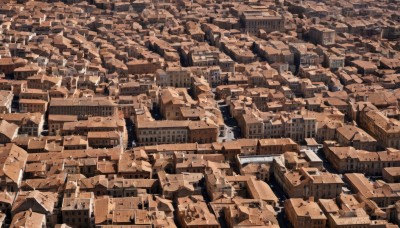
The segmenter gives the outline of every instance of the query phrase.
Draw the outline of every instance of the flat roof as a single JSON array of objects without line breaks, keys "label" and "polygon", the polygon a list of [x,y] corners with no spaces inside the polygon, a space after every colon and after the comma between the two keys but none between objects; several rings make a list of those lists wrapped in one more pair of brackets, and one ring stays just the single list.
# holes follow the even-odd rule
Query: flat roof
[{"label": "flat roof", "polygon": [[309,158],[311,162],[323,162],[318,156],[316,153],[310,150],[305,150],[304,152],[308,158]]},{"label": "flat roof", "polygon": [[283,155],[262,155],[244,156],[240,156],[239,154],[238,159],[238,160],[241,165],[251,163],[272,163],[275,158],[279,158]]}]

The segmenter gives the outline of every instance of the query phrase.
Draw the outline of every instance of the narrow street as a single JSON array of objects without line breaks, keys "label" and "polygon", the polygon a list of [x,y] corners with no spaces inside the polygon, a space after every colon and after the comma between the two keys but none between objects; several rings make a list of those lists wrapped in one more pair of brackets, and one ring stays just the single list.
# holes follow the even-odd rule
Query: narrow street
[{"label": "narrow street", "polygon": [[271,176],[270,180],[267,182],[276,196],[277,196],[279,201],[279,205],[275,209],[278,214],[277,213],[277,218],[280,227],[288,227],[288,223],[286,219],[285,220],[285,216],[284,205],[283,207],[284,202],[287,198],[287,197],[283,190],[278,184],[273,176]]},{"label": "narrow street", "polygon": [[223,103],[219,103],[219,109],[220,109],[223,116],[226,129],[226,135],[222,137],[220,136],[218,139],[219,142],[227,141],[231,141],[240,138],[240,129],[237,125],[237,123],[235,119],[230,116],[229,107],[227,104]]}]

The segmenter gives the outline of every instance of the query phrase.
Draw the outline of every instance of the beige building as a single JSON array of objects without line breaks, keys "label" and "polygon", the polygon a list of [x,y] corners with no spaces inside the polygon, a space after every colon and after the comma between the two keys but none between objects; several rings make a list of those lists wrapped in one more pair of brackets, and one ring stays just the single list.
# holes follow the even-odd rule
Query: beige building
[{"label": "beige building", "polygon": [[39,112],[43,114],[45,114],[47,110],[48,102],[46,101],[41,100],[37,99],[20,99],[19,102],[19,111],[24,113],[28,113]]},{"label": "beige building", "polygon": [[72,227],[86,227],[91,225],[92,223],[91,219],[93,214],[93,205],[94,197],[93,193],[81,193],[78,197],[68,198],[64,198],[61,209],[62,218],[64,223]]},{"label": "beige building", "polygon": [[171,88],[167,88],[160,91],[160,100],[159,98],[160,110],[161,112],[163,117],[167,120],[176,120],[183,119],[181,108],[185,107],[189,107],[191,108],[193,107],[198,103],[192,99],[185,88],[173,88],[169,87]]},{"label": "beige building", "polygon": [[225,216],[225,220],[227,224],[227,227],[231,228],[238,227],[246,227],[244,226],[255,227],[276,228],[280,227],[276,218],[276,213],[272,207],[268,205],[259,204],[244,202],[242,203],[238,203],[233,205],[229,205],[224,208],[223,213]]},{"label": "beige building", "polygon": [[190,196],[179,198],[177,199],[178,215],[178,219],[180,224],[182,228],[196,227],[211,228],[219,228],[220,225],[216,218],[214,214],[211,213],[205,201],[201,195],[197,195],[195,196]]},{"label": "beige building", "polygon": [[175,120],[153,121],[139,120],[135,127],[136,127],[136,134],[138,141],[139,145],[147,145],[170,144],[192,142],[204,143],[208,143],[215,142],[218,136],[218,126],[210,120],[204,120],[193,121],[187,120]]},{"label": "beige building", "polygon": [[335,44],[335,34],[336,34],[335,30],[330,29],[322,26],[313,26],[312,28],[311,26],[309,33],[309,37],[312,42],[316,44],[322,45],[324,46],[331,45]]},{"label": "beige building", "polygon": [[64,125],[64,123],[73,122],[77,122],[78,120],[77,116],[75,115],[56,115],[50,114],[48,117],[48,125],[49,135],[60,135],[61,133],[61,131]]},{"label": "beige building", "polygon": [[386,148],[389,147],[400,149],[400,121],[390,118],[386,117],[382,112],[378,111],[371,110],[366,112],[362,111],[360,113],[360,126],[364,129],[378,141],[379,145]]},{"label": "beige building", "polygon": [[170,86],[178,88],[186,88],[190,87],[192,73],[189,68],[177,67],[169,67],[164,71],[159,69],[156,73],[156,81],[157,85],[162,87],[166,87]]},{"label": "beige building", "polygon": [[80,98],[73,98],[59,99],[55,98],[50,101],[49,113],[57,115],[66,115],[87,116],[114,116],[117,112],[117,105],[113,101],[108,98],[98,97],[100,98],[86,97]]},{"label": "beige building", "polygon": [[127,63],[126,63],[128,70],[127,74],[144,74],[155,73],[156,71],[157,70],[161,68],[161,64],[162,65],[160,61],[149,59],[151,60],[138,59],[140,60],[134,60]]},{"label": "beige building", "polygon": [[237,155],[243,154],[244,155],[254,155],[257,153],[259,140],[255,139],[249,139],[241,138],[243,139],[238,139],[233,141],[229,141],[223,142],[222,146],[221,151],[224,155],[226,159],[230,161],[234,161]]},{"label": "beige building", "polygon": [[275,160],[281,160],[283,164],[284,158],[283,154],[279,155],[242,155],[238,154],[236,157],[236,162],[238,165],[239,170],[240,168],[240,174],[244,176],[255,176],[258,180],[262,180],[266,182],[268,182],[270,179],[272,172],[272,167]]},{"label": "beige building", "polygon": [[353,147],[330,147],[326,146],[324,149],[325,155],[331,165],[335,168],[337,172],[342,173],[357,172],[364,173],[370,175],[382,175],[383,168],[388,167],[395,167],[400,166],[400,151],[392,149],[387,149],[386,151],[374,152],[367,151],[363,150],[358,150]]},{"label": "beige building", "polygon": [[188,142],[189,131],[188,126],[190,121],[179,121],[167,120],[165,121],[141,121],[136,124],[136,133],[139,145],[148,145],[167,144],[184,143]]},{"label": "beige building", "polygon": [[2,147],[0,149],[1,158],[0,163],[1,170],[3,170],[0,176],[1,184],[2,182],[1,189],[2,191],[6,190],[10,192],[17,192],[21,184],[23,175],[28,157],[28,153],[20,147],[14,144],[9,143]]},{"label": "beige building", "polygon": [[119,86],[119,95],[128,96],[137,96],[141,94],[147,94],[151,91],[157,91],[158,89],[154,81],[150,80],[130,80],[130,81],[123,83],[122,82]]},{"label": "beige building", "polygon": [[285,137],[290,138],[297,142],[300,142],[306,138],[314,138],[316,135],[317,128],[316,119],[312,117],[306,116],[304,116],[300,114],[292,114],[288,116],[287,120],[284,120],[287,118],[283,118],[285,125],[284,123],[285,129]]},{"label": "beige building", "polygon": [[49,97],[49,92],[46,90],[37,89],[33,89],[29,88],[22,91],[21,92],[19,95],[19,98],[22,99],[34,99],[43,100],[48,102],[50,98]]},{"label": "beige building", "polygon": [[120,157],[117,164],[118,170],[118,174],[123,177],[126,178],[148,179],[152,178],[153,171],[152,166],[149,162],[140,157],[136,158],[136,156],[130,153],[123,153]]},{"label": "beige building", "polygon": [[46,224],[46,216],[43,214],[34,212],[31,210],[25,210],[27,211],[22,211],[16,214],[12,217],[12,219],[10,227],[34,227],[43,228],[47,227]]},{"label": "beige building", "polygon": [[283,32],[285,28],[284,27],[284,17],[277,12],[273,11],[248,11],[243,13],[241,16],[241,20],[243,24],[244,30],[245,33],[256,34],[258,34],[259,30],[263,30],[266,32],[272,32],[276,31]]},{"label": "beige building", "polygon": [[312,197],[316,199],[321,199],[333,198],[342,192],[342,188],[344,184],[342,180],[339,175],[321,171],[316,168],[307,168],[303,167],[298,170],[287,171],[279,171],[275,174],[278,184],[280,184],[287,195],[292,198],[305,198]]},{"label": "beige building", "polygon": [[188,141],[193,143],[196,142],[201,144],[206,143],[212,143],[217,141],[219,133],[218,128],[218,127],[213,121],[209,120],[204,120],[206,121],[190,121],[188,126],[189,130],[189,134]]},{"label": "beige building", "polygon": [[160,171],[157,173],[160,184],[162,194],[164,198],[169,199],[176,199],[180,197],[186,197],[194,195],[201,195],[202,189],[199,182],[202,180],[204,175],[201,173],[197,173],[175,174],[168,174],[164,171]]},{"label": "beige building", "polygon": [[351,146],[355,148],[355,149],[371,151],[376,151],[377,145],[377,141],[365,131],[355,126],[346,125],[346,126],[341,127],[336,129],[336,138],[338,143],[342,146]]},{"label": "beige building", "polygon": [[327,223],[328,228],[350,227],[369,227],[373,224],[369,216],[366,212],[360,205],[363,202],[359,202],[354,195],[349,195],[341,194],[335,199],[320,199],[318,202],[323,211],[328,218]]},{"label": "beige building", "polygon": [[46,91],[49,90],[54,87],[60,87],[62,82],[62,77],[50,76],[39,74],[40,75],[35,75],[28,78],[27,79],[27,85],[29,89],[38,89]]},{"label": "beige building", "polygon": [[249,198],[261,200],[268,205],[275,207],[277,206],[279,201],[278,198],[272,190],[270,186],[263,180],[258,180],[254,177],[250,177],[246,182],[246,188]]},{"label": "beige building", "polygon": [[399,183],[400,181],[400,167],[386,167],[382,169],[382,176],[383,180],[389,183]]},{"label": "beige building", "polygon": [[88,142],[90,147],[97,148],[111,148],[119,146],[123,146],[122,134],[121,132],[113,131],[101,131],[97,132],[88,132],[87,136]]},{"label": "beige building", "polygon": [[254,139],[260,138],[264,138],[264,127],[263,120],[251,110],[248,111],[244,113],[239,113],[237,120],[239,127],[240,125],[242,136],[243,138]]},{"label": "beige building", "polygon": [[205,174],[207,169],[208,170],[210,169],[215,170],[221,170],[222,173],[231,173],[231,168],[229,164],[229,163],[221,161],[217,162],[210,160],[205,160],[200,157],[206,156],[206,154],[199,157],[189,157],[189,155],[185,155],[184,160],[180,162],[175,164],[175,171],[177,174],[186,173],[201,173]]},{"label": "beige building", "polygon": [[400,183],[385,183],[384,181],[380,180],[373,182],[368,179],[363,173],[348,173],[344,175],[344,180],[348,183],[351,190],[363,196],[364,197],[373,201],[381,208],[384,209],[390,206],[395,204],[396,202],[400,200],[400,196],[398,194],[398,190],[400,187]]},{"label": "beige building", "polygon": [[274,154],[282,154],[288,151],[298,151],[299,149],[298,144],[293,141],[292,139],[288,138],[281,138],[279,139],[260,139],[258,145],[258,150],[257,154],[263,155]]},{"label": "beige building", "polygon": [[11,113],[11,109],[12,101],[14,96],[12,92],[10,91],[8,91],[0,90],[0,113]]},{"label": "beige building", "polygon": [[233,197],[235,194],[235,190],[232,184],[228,181],[227,176],[220,171],[218,170],[209,170],[205,177],[208,195],[212,201],[217,199],[225,195],[229,197]]},{"label": "beige building", "polygon": [[[97,137],[101,138],[100,134],[96,134],[96,132],[109,132],[110,136],[115,132],[121,136],[121,139],[117,139],[118,143],[123,143],[121,144],[126,145],[128,140],[128,135],[125,120],[121,118],[115,116],[105,117],[97,116],[95,117],[90,117],[86,120],[74,121],[70,121],[63,123],[60,134],[64,136],[67,135],[77,135],[86,136],[90,133],[92,137],[99,136]],[[57,117],[57,115],[51,115],[51,117]],[[53,123],[48,124],[54,124]],[[100,145],[101,144],[99,140]]]},{"label": "beige building", "polygon": [[302,142],[306,138],[312,138],[317,136],[317,120],[314,116],[301,113],[288,113],[284,112],[280,113],[260,112],[254,109],[250,109],[241,114],[236,118],[241,129],[243,138],[279,138],[283,137],[290,138],[297,142]]},{"label": "beige building", "polygon": [[100,198],[94,199],[94,224],[99,227],[120,226],[153,227],[158,228],[167,227],[176,228],[173,218],[173,213],[174,209],[171,201],[158,196],[152,197],[152,195],[142,195],[144,196],[130,197],[114,198],[107,196]]},{"label": "beige building", "polygon": [[17,80],[25,80],[29,77],[35,75],[40,72],[41,68],[40,67],[36,65],[31,64],[29,65],[19,67],[14,70],[14,79]]},{"label": "beige building", "polygon": [[292,198],[285,201],[284,205],[286,217],[294,228],[326,228],[327,218],[317,203],[311,198],[307,200],[304,200],[300,198]]},{"label": "beige building", "polygon": [[97,175],[97,176],[86,178],[80,178],[76,184],[71,185],[71,189],[66,187],[67,191],[74,190],[78,184],[80,192],[93,192],[97,199],[102,196],[121,197],[137,196],[140,193],[148,194],[152,194],[156,192],[158,187],[158,181],[155,179],[128,179],[120,177],[117,177],[117,175],[111,175],[107,177],[104,175]]},{"label": "beige building", "polygon": [[11,211],[13,216],[17,216],[21,212],[29,210],[33,212],[41,214],[45,216],[46,227],[53,227],[57,224],[58,210],[55,206],[58,204],[58,200],[57,193],[34,190],[27,192],[20,192],[16,199],[14,203]]},{"label": "beige building", "polygon": [[39,136],[43,130],[44,120],[44,115],[41,113],[37,112],[35,113],[12,113],[0,114],[0,118],[16,125],[19,126],[18,134],[22,135],[26,134],[32,136]]}]

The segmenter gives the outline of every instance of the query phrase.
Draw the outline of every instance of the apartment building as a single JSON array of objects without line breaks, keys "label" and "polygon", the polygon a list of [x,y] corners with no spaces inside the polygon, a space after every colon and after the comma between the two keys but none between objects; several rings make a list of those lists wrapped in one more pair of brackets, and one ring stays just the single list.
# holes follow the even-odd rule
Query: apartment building
[{"label": "apartment building", "polygon": [[221,151],[223,153],[227,160],[232,161],[234,161],[237,155],[241,154],[246,155],[253,155],[257,153],[259,140],[255,139],[238,139],[236,140],[223,142],[221,146],[222,146]]},{"label": "apartment building", "polygon": [[111,148],[121,146],[123,146],[122,134],[121,132],[113,131],[98,131],[94,132],[88,132],[87,136],[88,142],[90,147],[97,148]]},{"label": "apartment building", "polygon": [[150,227],[154,226],[156,228],[166,227],[177,228],[173,219],[173,213],[174,209],[171,201],[157,196],[153,198],[151,195],[143,195],[145,196],[131,197],[115,198],[107,196],[100,198],[94,200],[94,226],[110,226],[110,224],[124,226],[129,225],[146,227]]},{"label": "apartment building", "polygon": [[73,121],[65,122],[62,127],[61,131],[61,135],[86,135],[90,132],[98,132],[115,131],[127,134],[126,133],[126,125],[125,120],[114,116],[107,117],[97,116],[99,117],[92,116],[94,117],[90,117],[86,120]]},{"label": "apartment building", "polygon": [[251,10],[243,12],[243,13],[240,18],[242,22],[243,26],[243,30],[245,33],[254,34],[258,34],[260,29],[266,31],[264,32],[284,31],[284,17],[277,12],[273,11],[249,11]]},{"label": "apartment building", "polygon": [[398,167],[384,167],[382,170],[382,176],[383,180],[387,182],[388,183],[399,183],[400,181],[400,168]]},{"label": "apartment building", "polygon": [[166,120],[164,121],[139,121],[136,126],[136,133],[138,140],[138,145],[146,145],[169,144],[180,143],[193,142],[197,142],[210,143],[217,139],[218,135],[218,126],[211,121],[207,120],[192,121],[184,120]]},{"label": "apartment building", "polygon": [[137,123],[136,128],[136,133],[139,145],[152,145],[163,144],[184,143],[188,142],[189,138],[189,128],[188,130],[189,121],[181,121],[167,120],[165,121],[141,121]]},{"label": "apartment building", "polygon": [[282,154],[288,151],[295,151],[295,152],[299,150],[299,148],[298,144],[291,139],[289,138],[282,138],[278,139],[260,139],[258,142],[257,154],[262,155]]},{"label": "apartment building", "polygon": [[80,186],[80,192],[93,192],[96,198],[103,196],[109,196],[118,198],[125,197],[137,196],[139,193],[152,194],[157,191],[158,185],[158,181],[154,179],[137,179],[139,178],[131,179],[118,177],[115,175],[111,175],[107,177],[106,175],[98,175],[93,177],[85,178],[80,178],[74,186]]},{"label": "apartment building", "polygon": [[72,122],[77,122],[78,120],[77,116],[75,115],[64,115],[50,114],[48,117],[48,130],[50,135],[60,135],[63,127],[65,123]]},{"label": "apartment building", "polygon": [[127,73],[130,74],[147,74],[156,72],[157,70],[161,68],[162,64],[161,62],[154,59],[144,60],[146,59],[137,59],[139,60],[134,60],[127,63],[126,62],[127,69]]},{"label": "apartment building", "polygon": [[157,90],[156,85],[154,81],[146,80],[132,80],[125,83],[121,83],[119,86],[119,95],[126,96],[137,96],[141,94],[146,94],[150,91],[153,90]]},{"label": "apartment building", "polygon": [[167,120],[177,120],[182,119],[182,115],[181,110],[182,107],[188,107],[193,108],[196,104],[197,106],[197,102],[192,99],[188,93],[186,89],[180,88],[165,88],[167,89],[162,89],[160,92],[160,100],[159,98],[160,109],[162,116]]},{"label": "apartment building", "polygon": [[209,120],[204,120],[206,121],[190,121],[188,126],[189,132],[188,138],[188,142],[196,142],[201,144],[204,143],[212,143],[217,141],[219,133],[219,130],[218,125],[216,125],[213,121]]},{"label": "apartment building", "polygon": [[36,190],[28,191],[28,192],[24,191],[20,192],[13,205],[12,210],[12,215],[15,215],[21,212],[29,210],[33,212],[41,214],[45,216],[46,227],[54,227],[57,223],[58,211],[55,206],[59,204],[59,200],[56,192],[48,192]]},{"label": "apartment building", "polygon": [[69,98],[63,99],[55,98],[50,101],[49,114],[58,115],[65,115],[86,116],[113,116],[117,114],[117,105],[113,101],[108,98],[104,97],[95,97],[97,98],[89,97],[84,97],[80,98]]},{"label": "apartment building", "polygon": [[351,126],[347,125],[346,126],[340,127],[336,129],[336,138],[338,143],[343,146],[351,146],[355,148],[355,149],[371,151],[376,151],[377,146],[377,142],[373,137],[363,130],[355,126]]},{"label": "apartment building", "polygon": [[168,174],[163,171],[159,171],[157,174],[160,184],[162,195],[167,199],[175,200],[180,197],[187,197],[193,195],[201,195],[202,187],[198,184],[203,178],[203,173],[174,174]]},{"label": "apartment building", "polygon": [[309,168],[303,167],[298,170],[281,170],[274,174],[276,178],[279,185],[281,185],[287,195],[291,198],[304,198],[313,197],[316,199],[326,199],[333,198],[342,192],[342,188],[344,184],[342,180],[339,175],[321,171],[317,168],[307,167]]},{"label": "apartment building", "polygon": [[238,123],[241,128],[243,137],[248,138],[277,138],[282,137],[290,138],[297,142],[300,142],[306,138],[312,138],[317,136],[317,121],[314,116],[301,113],[294,113],[296,112],[288,113],[283,112],[281,113],[259,112],[253,110],[248,110],[237,118]]},{"label": "apartment building", "polygon": [[50,90],[51,88],[56,87],[60,87],[62,82],[62,77],[50,76],[39,74],[40,75],[35,75],[27,78],[27,86],[30,90],[31,89]]},{"label": "apartment building", "polygon": [[1,184],[2,182],[1,190],[6,190],[9,192],[17,192],[20,186],[21,186],[22,178],[25,168],[26,163],[28,158],[28,154],[25,150],[18,146],[10,143],[5,145],[4,147],[0,147],[0,154],[2,155],[2,159],[0,161],[0,166],[3,171],[0,176]]},{"label": "apartment building", "polygon": [[308,34],[311,41],[312,42],[315,44],[326,46],[335,44],[335,34],[336,34],[335,30],[330,29],[322,26],[314,26],[310,28],[309,34]]},{"label": "apartment building", "polygon": [[45,114],[47,110],[48,106],[48,102],[43,100],[35,99],[20,99],[19,102],[19,111],[23,113],[31,113],[38,112],[42,114]]},{"label": "apartment building", "polygon": [[220,226],[214,214],[212,214],[208,208],[206,203],[201,195],[195,196],[189,196],[180,198],[177,200],[178,210],[178,219],[180,224],[182,228],[196,227],[213,228],[219,228]]},{"label": "apartment building", "polygon": [[0,114],[0,119],[7,121],[8,123],[12,123],[18,126],[19,127],[18,132],[19,136],[20,135],[39,136],[43,130],[44,121],[44,117],[45,118],[43,114],[39,112],[34,112],[36,113],[10,113]]},{"label": "apartment building", "polygon": [[190,87],[191,81],[192,73],[189,68],[181,67],[169,67],[164,70],[166,71],[160,70],[159,69],[156,73],[156,79],[157,85],[162,87],[166,87],[170,86],[178,88],[186,88]]},{"label": "apartment building", "polygon": [[41,69],[39,66],[33,64],[29,64],[29,65],[19,67],[15,69],[14,70],[14,79],[19,80],[26,80],[28,77],[33,76],[39,73]]},{"label": "apartment building", "polygon": [[314,199],[312,197],[307,200],[303,200],[302,198],[292,198],[285,201],[284,204],[285,211],[287,218],[293,227],[300,228],[305,228],[309,227],[318,228],[322,228],[326,227],[327,219],[317,202],[314,202]]},{"label": "apartment building", "polygon": [[48,102],[50,100],[49,93],[47,90],[38,89],[34,89],[28,88],[24,90],[19,94],[19,98],[22,99],[32,99],[43,100]]},{"label": "apartment building", "polygon": [[370,111],[360,111],[360,126],[367,132],[376,139],[381,146],[385,148],[390,147],[400,149],[400,123],[398,120],[386,117],[383,113],[379,111],[372,110]]},{"label": "apartment building", "polygon": [[335,228],[344,226],[365,227],[372,227],[375,225],[381,225],[386,226],[383,224],[379,224],[382,220],[379,221],[375,220],[371,220],[365,209],[358,206],[365,202],[359,201],[354,195],[342,194],[334,199],[320,199],[318,202],[321,208],[324,212],[327,217],[327,225],[331,228]]},{"label": "apartment building", "polygon": [[381,180],[377,182],[371,181],[362,173],[348,173],[344,175],[344,179],[349,185],[350,189],[366,198],[371,200],[375,202],[379,208],[384,209],[400,200],[400,196],[397,194],[397,190],[400,186],[400,183],[386,183]]},{"label": "apartment building", "polygon": [[299,142],[306,138],[314,138],[316,135],[317,127],[315,118],[301,115],[300,115],[293,114],[288,116],[287,121],[283,121],[285,122],[284,128],[285,126],[285,137],[290,138],[297,142]]},{"label": "apartment building", "polygon": [[92,223],[93,209],[94,197],[93,193],[81,193],[76,197],[68,198],[64,198],[62,203],[61,212],[63,222],[68,225],[72,227],[81,227],[90,226]]},{"label": "apartment building", "polygon": [[388,167],[395,167],[400,166],[400,151],[393,149],[389,148],[385,151],[374,152],[363,150],[359,150],[353,147],[331,147],[325,146],[324,151],[325,155],[328,160],[336,170],[337,172],[342,173],[357,172],[364,173],[370,175],[378,176],[382,175],[383,168]]},{"label": "apartment building", "polygon": [[205,179],[207,188],[207,193],[210,198],[213,201],[223,196],[224,194],[229,197],[233,197],[235,193],[235,188],[234,190],[233,184],[228,181],[228,177],[220,171],[218,170],[211,170],[206,172],[208,173],[205,175]]},{"label": "apartment building", "polygon": [[[278,228],[279,226],[278,222],[275,216],[275,212],[271,206],[262,204],[258,201],[253,201],[253,202],[247,199],[242,202],[236,200],[235,203],[227,205],[228,206],[223,207],[223,215],[225,215],[225,220],[229,228],[237,227],[238,226],[242,226],[242,224],[249,224],[249,226],[271,227]],[[242,210],[243,206],[249,209],[247,210]]]}]

